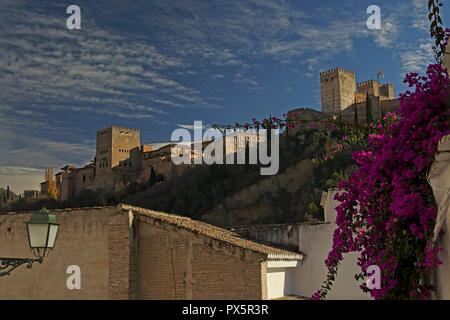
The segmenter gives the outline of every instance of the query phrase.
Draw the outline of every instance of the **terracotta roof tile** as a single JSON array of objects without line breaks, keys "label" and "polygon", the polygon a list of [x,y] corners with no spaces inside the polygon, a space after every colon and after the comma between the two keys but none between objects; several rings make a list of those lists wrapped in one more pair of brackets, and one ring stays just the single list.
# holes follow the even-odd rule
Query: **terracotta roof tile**
[{"label": "terracotta roof tile", "polygon": [[152,210],[124,204],[117,205],[123,210],[130,210],[135,213],[143,215],[159,221],[165,222],[211,238],[226,242],[233,245],[246,249],[265,254],[269,260],[301,260],[304,256],[300,253],[286,250],[267,245],[250,240],[244,238],[233,231],[222,228],[203,222],[197,220],[193,220],[187,217]]}]

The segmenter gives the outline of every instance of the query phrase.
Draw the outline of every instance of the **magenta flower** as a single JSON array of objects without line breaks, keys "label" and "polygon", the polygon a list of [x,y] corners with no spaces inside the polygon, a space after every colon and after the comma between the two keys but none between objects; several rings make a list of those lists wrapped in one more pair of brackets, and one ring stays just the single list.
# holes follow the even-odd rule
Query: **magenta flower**
[{"label": "magenta flower", "polygon": [[[433,161],[439,141],[443,136],[450,134],[448,119],[450,114],[444,103],[450,93],[450,78],[440,65],[429,65],[426,77],[412,72],[405,76],[405,81],[412,89],[401,94],[399,113],[387,113],[382,123],[375,127],[381,132],[368,136],[368,149],[355,152],[351,155],[359,166],[358,170],[351,175],[348,181],[342,181],[337,185],[341,191],[334,198],[340,203],[336,208],[337,213],[336,220],[337,227],[333,235],[332,249],[325,262],[328,269],[328,275],[322,287],[312,298],[321,299],[327,292],[328,283],[334,279],[344,252],[361,252],[357,262],[363,272],[371,265],[379,265],[382,271],[381,288],[370,290],[364,284],[360,287],[375,299],[407,299],[411,297],[421,299],[429,297],[433,288],[424,284],[410,281],[410,279],[420,279],[442,264],[437,255],[442,249],[431,243],[437,211],[430,188],[425,188],[426,174]],[[404,256],[405,249],[414,253],[414,260]],[[400,265],[407,267],[400,272],[395,272]],[[335,152],[343,146],[339,143]]]}]

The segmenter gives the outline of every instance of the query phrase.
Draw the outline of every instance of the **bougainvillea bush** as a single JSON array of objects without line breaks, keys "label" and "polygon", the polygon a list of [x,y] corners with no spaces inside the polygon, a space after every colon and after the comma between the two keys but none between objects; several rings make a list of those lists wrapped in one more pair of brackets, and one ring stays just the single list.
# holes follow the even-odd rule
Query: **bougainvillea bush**
[{"label": "bougainvillea bush", "polygon": [[447,72],[438,65],[429,65],[426,77],[415,73],[408,74],[405,79],[411,89],[400,95],[399,116],[389,114],[377,128],[380,132],[369,135],[369,149],[353,153],[353,158],[360,166],[359,170],[353,173],[348,181],[342,181],[339,185],[340,192],[334,198],[341,203],[337,208],[336,229],[333,236],[333,245],[326,261],[328,276],[321,289],[313,295],[312,299],[320,299],[325,297],[334,280],[344,253],[355,251],[361,252],[358,264],[362,270],[357,279],[367,276],[367,268],[372,265],[377,265],[381,271],[381,289],[369,289],[364,282],[360,287],[376,299],[423,299],[428,297],[433,287],[425,282],[426,276],[441,263],[436,256],[441,249],[431,242],[437,212],[434,197],[426,178],[427,170],[433,162],[439,140],[445,135],[449,134],[449,112],[445,105],[449,92],[450,81]]},{"label": "bougainvillea bush", "polygon": [[[358,264],[361,268],[361,273],[355,276],[357,280],[368,277],[369,266],[377,265],[381,272],[380,288],[369,289],[364,282],[360,288],[376,299],[424,299],[430,296],[433,286],[427,282],[427,276],[441,264],[437,254],[442,250],[432,241],[437,212],[437,208],[431,188],[427,182],[427,172],[433,161],[439,140],[450,133],[449,126],[450,81],[446,70],[437,64],[429,66],[425,77],[415,73],[408,74],[404,80],[411,89],[400,95],[400,107],[397,114],[387,114],[383,121],[362,126],[357,122],[351,128],[344,122],[327,119],[328,126],[338,125],[348,133],[339,143],[330,147],[322,158],[314,159],[316,164],[322,164],[341,151],[357,146],[364,146],[362,150],[353,153],[353,158],[361,167],[346,180],[339,183],[340,192],[334,199],[339,201],[332,249],[325,262],[328,269],[327,277],[320,289],[313,295],[311,299],[323,299],[331,288],[344,253],[361,252]],[[428,0],[430,35],[433,39],[436,62],[441,63],[449,40],[450,30],[444,27],[439,12],[444,3],[440,0]],[[274,129],[293,128],[310,121],[295,119],[295,113],[289,117],[283,116],[283,120],[272,116],[259,123],[253,118],[253,125],[236,123],[235,127],[245,129],[254,128]]]}]

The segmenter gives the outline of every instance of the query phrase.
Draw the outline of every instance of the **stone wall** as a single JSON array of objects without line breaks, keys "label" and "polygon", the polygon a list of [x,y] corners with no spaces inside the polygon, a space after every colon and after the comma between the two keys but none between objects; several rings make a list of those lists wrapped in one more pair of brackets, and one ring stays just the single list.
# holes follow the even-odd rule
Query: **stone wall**
[{"label": "stone wall", "polygon": [[354,97],[354,93],[356,90],[355,77],[355,73],[341,68],[337,68],[320,73],[321,99],[322,111],[325,113],[337,113],[341,110],[344,109],[353,102]]},{"label": "stone wall", "polygon": [[[384,97],[380,97],[370,96],[371,101],[374,120],[380,120],[383,113],[383,109],[386,113],[389,112],[393,113],[397,111],[400,105],[399,99],[385,100],[383,101]],[[359,122],[365,122],[366,118],[366,101],[357,103],[358,116]],[[341,115],[343,120],[350,121],[354,121],[354,105],[351,105],[346,109],[342,111]]]},{"label": "stone wall", "polygon": [[[0,278],[0,299],[113,299],[117,298],[124,299],[128,298],[128,272],[125,272],[129,266],[129,222],[127,216],[118,212],[116,207],[55,210],[60,227],[54,250],[44,260],[42,264],[34,264],[32,268],[28,269],[24,266],[19,267],[8,276]],[[29,220],[31,213],[0,214],[0,257],[34,257],[30,251],[24,222]],[[81,290],[69,290],[65,284],[70,275],[65,272],[70,265],[75,265],[81,268]]]},{"label": "stone wall", "polygon": [[[266,263],[267,255],[231,244],[163,222],[159,222],[150,217],[123,210],[120,204],[116,207],[100,207],[77,209],[54,210],[60,227],[54,250],[44,260],[42,264],[34,264],[30,270],[22,266],[13,271],[10,276],[0,278],[0,299],[154,299],[267,299]],[[31,213],[13,213],[0,215],[0,257],[33,257],[29,247],[24,222],[29,220]],[[81,289],[68,290],[67,281],[71,274],[66,273],[68,266],[79,266],[81,273]]]},{"label": "stone wall", "polygon": [[139,217],[137,246],[136,289],[136,299],[143,299],[265,299],[267,295],[265,265],[262,261],[260,255],[237,250],[232,247],[224,247],[218,242],[166,224],[158,224],[148,218],[145,222]]}]

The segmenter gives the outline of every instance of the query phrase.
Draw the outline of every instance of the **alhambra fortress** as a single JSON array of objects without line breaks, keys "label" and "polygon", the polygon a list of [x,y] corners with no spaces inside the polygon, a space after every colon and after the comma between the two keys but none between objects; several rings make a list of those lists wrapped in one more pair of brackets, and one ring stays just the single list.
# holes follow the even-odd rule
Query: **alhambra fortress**
[{"label": "alhambra fortress", "polygon": [[[107,192],[119,190],[131,183],[141,183],[149,180],[152,169],[165,180],[169,180],[181,174],[192,166],[188,164],[174,165],[171,160],[171,153],[182,153],[175,144],[169,144],[154,151],[151,145],[140,145],[140,130],[115,126],[111,126],[97,131],[95,158],[87,165],[81,168],[77,168],[71,165],[66,165],[56,176],[56,183],[58,194],[58,200],[65,201],[85,190],[94,190]],[[345,120],[353,121],[355,106],[357,109],[359,120],[364,122],[366,113],[366,97],[371,100],[374,119],[380,119],[383,112],[394,111],[398,108],[399,104],[398,100],[394,98],[394,89],[392,84],[382,84],[375,80],[370,80],[356,84],[355,73],[341,68],[336,68],[320,73],[321,101],[322,108],[321,112],[310,109],[298,109],[289,111],[288,116],[293,119],[303,119],[316,120],[338,116]],[[225,155],[236,152],[238,147],[242,147],[247,143],[252,145],[258,142],[258,138],[247,133],[244,135],[237,132],[232,146],[226,145]],[[41,194],[45,196],[47,188],[47,182],[42,182],[41,187]],[[192,160],[205,154],[197,154],[193,147],[190,156]],[[301,128],[288,128],[286,134],[294,134]],[[203,141],[201,151],[205,145],[211,141]]]},{"label": "alhambra fortress", "polygon": [[[17,268],[10,276],[2,278],[0,289],[0,299],[153,299],[228,300],[307,299],[321,286],[327,272],[324,262],[331,248],[339,201],[334,199],[339,190],[331,188],[322,192],[320,204],[323,208],[323,221],[310,221],[273,224],[261,222],[246,224],[239,220],[232,227],[224,221],[192,218],[120,203],[114,206],[54,209],[60,226],[55,247],[43,263],[30,268]],[[60,200],[68,199],[83,190],[118,190],[128,183],[148,180],[152,170],[169,180],[179,175],[191,165],[172,165],[171,154],[188,152],[191,159],[201,158],[203,148],[181,148],[172,143],[155,151],[150,145],[140,145],[140,130],[113,126],[97,131],[96,158],[82,168],[66,165],[56,176]],[[370,97],[375,120],[384,113],[396,110],[399,104],[394,97],[392,85],[379,83],[373,80],[356,84],[354,73],[338,68],[321,73],[322,112],[306,109],[290,110],[288,117],[317,120],[340,117],[354,121],[353,109],[357,108],[360,122],[365,118],[365,98]],[[444,233],[438,239],[439,246],[444,250],[438,255],[443,264],[429,276],[436,289],[431,299],[450,299],[450,210],[444,206],[449,177],[450,135],[441,140],[427,178],[438,207],[444,209],[440,214]],[[287,191],[294,186],[293,181],[313,179],[311,161],[306,159],[294,164],[293,169],[262,180],[260,185],[253,185],[224,201],[226,220],[236,216],[248,218],[250,212],[239,208],[239,203],[249,203],[248,199],[260,192],[260,197],[269,198],[272,191],[277,188]],[[26,249],[29,245],[24,223],[30,219],[31,211],[0,213],[0,244],[3,256],[27,256]],[[371,299],[359,287],[364,280],[355,281],[354,275],[361,271],[357,264],[359,253],[345,253],[332,289],[325,299]],[[237,134],[225,148],[225,154],[235,154],[237,146],[261,142],[257,137]],[[68,266],[79,266],[81,283],[78,288],[69,290]],[[211,210],[211,218],[221,216],[224,206]],[[268,202],[254,209],[260,214]],[[450,60],[446,55],[445,66],[450,67]],[[212,141],[199,142],[203,147]],[[46,191],[46,183],[42,183],[42,191]],[[297,189],[305,193],[302,184]]]}]

